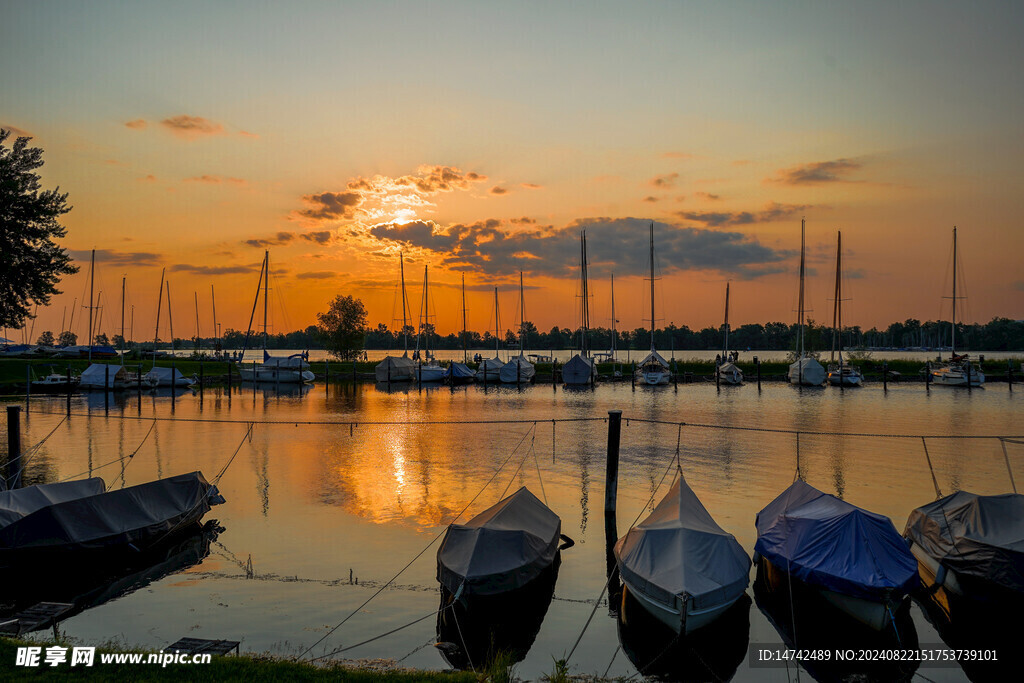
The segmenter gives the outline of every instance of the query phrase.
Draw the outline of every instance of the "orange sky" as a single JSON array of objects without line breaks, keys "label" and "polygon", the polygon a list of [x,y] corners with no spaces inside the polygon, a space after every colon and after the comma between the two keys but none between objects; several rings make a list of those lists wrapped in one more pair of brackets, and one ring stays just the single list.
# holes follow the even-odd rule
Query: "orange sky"
[{"label": "orange sky", "polygon": [[[642,16],[599,2],[584,15],[563,7],[505,9],[442,4],[429,13],[415,6],[337,8],[309,2],[286,14],[270,6],[241,19],[224,8],[207,8],[202,31],[170,9],[27,5],[12,8],[0,57],[17,67],[0,84],[0,123],[45,149],[44,185],[70,193],[65,245],[84,267],[34,322],[34,337],[74,314],[81,335],[89,249],[97,249],[96,291],[103,290],[103,331],[120,330],[120,277],[127,277],[128,311],[134,305],[134,338],[152,338],[161,269],[171,284],[175,336],[193,336],[197,294],[201,334],[212,334],[211,284],[221,328],[246,329],[264,248],[272,262],[271,326],[276,333],[311,325],[336,294],[353,294],[366,303],[371,323],[395,326],[399,250],[405,253],[410,310],[418,316],[423,265],[430,265],[434,319],[441,333],[461,329],[460,277],[465,272],[469,328],[493,328],[493,286],[499,285],[502,327],[516,324],[518,272],[525,271],[527,317],[543,330],[578,325],[579,228],[588,228],[592,325],[610,324],[609,277],[613,272],[619,329],[647,326],[648,224],[656,222],[658,322],[701,327],[721,324],[726,280],[732,281],[731,324],[795,320],[800,218],[807,217],[810,317],[831,320],[836,232],[842,229],[846,272],[844,320],[865,327],[949,314],[951,228],[959,225],[962,270],[967,289],[965,319],[1024,318],[1021,159],[1023,96],[1014,67],[1024,56],[1010,26],[1020,26],[1020,7],[973,12],[944,4],[925,19],[912,10],[818,8],[795,16],[784,9],[651,5]],[[933,37],[955,27],[961,48]]]}]

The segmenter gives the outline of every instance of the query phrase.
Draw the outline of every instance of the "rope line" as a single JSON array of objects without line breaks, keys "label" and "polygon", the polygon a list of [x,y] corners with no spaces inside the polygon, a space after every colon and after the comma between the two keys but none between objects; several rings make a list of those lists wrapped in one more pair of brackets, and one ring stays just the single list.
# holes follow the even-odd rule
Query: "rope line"
[{"label": "rope line", "polygon": [[67,419],[66,415],[62,420],[60,420],[48,434],[41,440],[34,445],[23,451],[19,458],[21,465],[16,475],[14,475],[10,478],[15,478],[19,476],[24,472],[28,458],[35,454],[38,450],[56,431]]},{"label": "rope line", "polygon": [[761,427],[752,427],[703,423],[680,422],[639,418],[627,418],[623,415],[623,419],[649,424],[668,425],[682,425],[693,428],[699,428],[789,434],[798,434],[817,436],[833,436],[879,438],[914,439],[924,438],[931,439],[1004,439],[1011,443],[1016,439],[1024,439],[1024,435],[1010,435],[988,434],[983,435],[917,434],[894,434],[863,432],[822,431],[809,431],[805,429],[788,429]]},{"label": "rope line", "polygon": [[[313,649],[329,637],[391,584],[435,543],[440,539],[442,535],[437,535],[396,574],[378,589],[358,607],[347,615],[335,626],[323,636],[295,658],[295,662],[300,660]],[[532,432],[532,428],[526,431],[516,446],[471,501],[447,524],[446,528],[452,524],[466,512],[495,479],[500,472],[515,454],[525,441],[526,437]],[[314,661],[334,655],[339,651],[335,650],[310,661]]]},{"label": "rope line", "polygon": [[941,493],[930,457],[927,446],[925,437],[921,436],[921,440],[926,458],[928,464],[936,494],[936,499],[942,498],[942,493]]},{"label": "rope line", "polygon": [[1000,445],[1001,445],[1009,477],[1013,491],[1016,495],[1017,491],[1012,470],[1010,463],[1006,446],[1006,439],[1000,439]]},{"label": "rope line", "polygon": [[[127,456],[128,462],[129,464],[134,457],[141,449],[149,437],[156,425],[156,422],[153,422],[143,439],[135,450]],[[122,467],[121,473],[114,479],[108,487],[108,489],[113,487],[116,482],[124,477],[126,467]],[[122,463],[125,458],[121,458]]]}]

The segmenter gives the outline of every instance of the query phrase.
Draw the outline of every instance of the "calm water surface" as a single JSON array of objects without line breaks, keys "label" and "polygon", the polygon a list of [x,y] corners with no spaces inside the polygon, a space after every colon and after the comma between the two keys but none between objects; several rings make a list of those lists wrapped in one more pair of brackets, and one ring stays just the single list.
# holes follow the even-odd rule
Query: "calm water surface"
[{"label": "calm water surface", "polygon": [[[71,416],[27,463],[30,481],[51,481],[91,473],[112,483],[122,472],[121,459],[139,447],[156,417],[163,418],[123,472],[128,485],[199,469],[211,480],[242,445],[219,485],[228,502],[209,513],[225,528],[203,562],[62,622],[66,635],[87,642],[116,641],[158,649],[182,637],[240,639],[243,650],[293,655],[311,646],[432,542],[473,499],[461,522],[523,485],[547,500],[576,546],[563,552],[553,600],[530,652],[516,670],[522,678],[537,679],[572,648],[607,578],[603,506],[607,412],[623,410],[617,534],[658,502],[672,480],[662,478],[678,447],[684,475],[716,520],[752,553],[755,514],[792,482],[797,463],[797,437],[755,428],[944,436],[1024,433],[1020,418],[1024,389],[995,384],[974,392],[910,385],[871,386],[856,390],[802,389],[780,384],[721,388],[705,383],[632,390],[629,382],[576,391],[544,385],[520,388],[392,388],[370,385],[319,385],[289,392],[245,386],[176,396],[127,393],[105,408],[103,395],[74,396]],[[901,532],[910,510],[936,498],[920,438],[846,437],[805,433],[799,437],[800,465],[809,484],[890,517]],[[439,603],[434,544],[384,591],[315,649],[313,656],[356,643],[436,611]],[[936,438],[927,442],[937,481],[944,495],[960,488],[983,494],[1006,493],[1011,485],[999,441]],[[604,599],[570,662],[573,672],[629,676],[638,670],[620,646],[620,633]],[[393,635],[346,652],[345,658],[400,658],[405,666],[449,669],[437,648],[436,620],[430,618]],[[34,398],[23,431],[26,446],[41,439],[63,418],[64,398]],[[749,608],[749,643],[779,643],[780,636],[755,604]],[[744,660],[735,679],[789,680],[787,669],[750,669]],[[920,643],[941,642],[916,605],[911,612]],[[1007,445],[1016,481],[1024,481],[1024,445]],[[961,669],[921,669],[930,680],[964,680]],[[653,424],[649,421],[751,428],[746,430]],[[302,424],[311,421],[354,421],[355,426]],[[600,418],[594,421],[552,423],[552,419]],[[256,423],[250,439],[244,439],[248,420]]]}]

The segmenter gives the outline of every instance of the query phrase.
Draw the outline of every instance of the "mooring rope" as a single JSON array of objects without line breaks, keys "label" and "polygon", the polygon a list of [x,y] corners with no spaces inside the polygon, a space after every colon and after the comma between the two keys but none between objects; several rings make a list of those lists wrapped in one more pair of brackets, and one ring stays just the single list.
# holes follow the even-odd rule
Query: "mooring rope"
[{"label": "mooring rope", "polygon": [[28,459],[35,454],[38,450],[56,431],[67,419],[66,415],[62,420],[60,420],[46,436],[34,445],[23,451],[19,458],[21,466],[16,474],[9,478],[13,479],[19,477],[24,472]]},{"label": "mooring rope", "polygon": [[921,440],[927,462],[933,481],[934,488],[936,493],[936,499],[942,498],[942,493],[941,493],[930,457],[927,446],[925,437],[921,436]]},{"label": "mooring rope", "polygon": [[[127,456],[128,463],[129,465],[134,457],[141,449],[153,431],[157,422],[153,422],[143,439],[136,449]],[[116,482],[124,477],[127,464],[126,466],[122,467],[121,473],[112,481],[108,487],[108,490],[112,488]],[[121,457],[120,460],[124,463],[125,458]]]},{"label": "mooring rope", "polygon": [[1017,491],[1010,463],[1006,446],[1006,439],[1000,439],[1000,444],[1002,448],[1003,454],[1012,488],[1014,493],[1017,493]]}]

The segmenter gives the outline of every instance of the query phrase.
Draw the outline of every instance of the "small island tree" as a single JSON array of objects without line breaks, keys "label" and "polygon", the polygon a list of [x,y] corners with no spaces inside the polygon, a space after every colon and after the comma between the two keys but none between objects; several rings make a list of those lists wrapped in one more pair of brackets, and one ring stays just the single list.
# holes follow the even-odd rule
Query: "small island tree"
[{"label": "small island tree", "polygon": [[362,301],[354,297],[337,295],[331,303],[328,312],[317,314],[317,333],[326,350],[339,360],[354,360],[362,356],[367,328],[367,313]]}]

